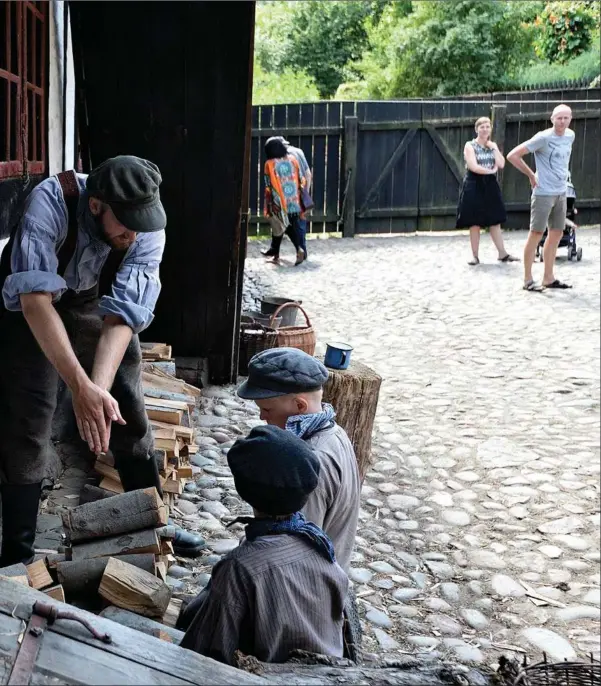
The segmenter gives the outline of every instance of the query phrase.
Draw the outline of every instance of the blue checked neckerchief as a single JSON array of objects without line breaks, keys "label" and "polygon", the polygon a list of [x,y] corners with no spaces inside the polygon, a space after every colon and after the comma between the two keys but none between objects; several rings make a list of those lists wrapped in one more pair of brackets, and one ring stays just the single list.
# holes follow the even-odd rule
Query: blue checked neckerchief
[{"label": "blue checked neckerchief", "polygon": [[301,537],[306,540],[328,560],[332,563],[336,562],[333,545],[329,537],[324,533],[322,529],[312,522],[307,521],[302,513],[297,512],[283,519],[277,519],[269,517],[260,518],[246,517],[239,517],[234,521],[246,524],[245,535],[248,542],[262,536],[288,534]]},{"label": "blue checked neckerchief", "polygon": [[323,403],[321,412],[311,414],[297,415],[289,417],[286,423],[286,429],[301,439],[308,439],[316,433],[326,428],[333,427],[336,414],[331,404]]}]

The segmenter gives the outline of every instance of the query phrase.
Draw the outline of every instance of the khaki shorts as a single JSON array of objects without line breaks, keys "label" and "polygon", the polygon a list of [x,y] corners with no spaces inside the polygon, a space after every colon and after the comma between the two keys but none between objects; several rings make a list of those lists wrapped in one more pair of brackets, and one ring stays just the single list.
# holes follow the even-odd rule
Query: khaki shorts
[{"label": "khaki shorts", "polygon": [[564,230],[565,226],[567,207],[566,194],[561,195],[549,196],[533,195],[531,201],[530,226],[531,231],[543,233],[547,227],[553,230]]}]

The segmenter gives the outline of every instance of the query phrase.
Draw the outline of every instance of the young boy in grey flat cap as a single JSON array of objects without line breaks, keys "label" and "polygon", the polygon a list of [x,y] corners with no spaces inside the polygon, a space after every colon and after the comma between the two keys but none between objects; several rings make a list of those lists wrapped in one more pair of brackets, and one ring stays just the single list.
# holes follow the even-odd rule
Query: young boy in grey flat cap
[{"label": "young boy in grey flat cap", "polygon": [[299,649],[338,657],[343,655],[343,608],[347,594],[348,578],[336,561],[332,542],[322,530],[303,516],[300,512],[319,482],[320,462],[308,445],[288,432],[273,426],[258,426],[246,438],[238,440],[228,453],[228,460],[238,494],[253,507],[255,517],[241,517],[236,520],[245,524],[245,540],[214,567],[210,584],[186,610],[186,614],[194,613],[180,646],[232,665],[236,650],[265,662],[285,662],[291,651]]},{"label": "young boy in grey flat cap", "polygon": [[357,529],[361,484],[355,453],[347,434],[335,421],[335,412],[331,405],[322,403],[323,386],[328,377],[328,372],[324,365],[315,358],[295,348],[277,348],[260,352],[249,361],[249,378],[242,383],[237,392],[240,397],[254,400],[261,411],[260,417],[269,424],[285,429],[302,439],[311,447],[320,461],[321,469],[319,485],[309,498],[302,511],[308,519],[321,527],[333,541],[337,559],[342,568],[348,572]]}]

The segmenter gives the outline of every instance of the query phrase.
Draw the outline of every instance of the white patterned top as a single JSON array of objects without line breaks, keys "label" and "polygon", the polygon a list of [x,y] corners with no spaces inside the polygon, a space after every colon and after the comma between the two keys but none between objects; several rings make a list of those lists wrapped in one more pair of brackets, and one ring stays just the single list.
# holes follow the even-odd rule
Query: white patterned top
[{"label": "white patterned top", "polygon": [[475,139],[471,141],[471,144],[474,149],[477,163],[481,166],[488,169],[493,169],[496,163],[493,150],[489,148],[481,146]]}]

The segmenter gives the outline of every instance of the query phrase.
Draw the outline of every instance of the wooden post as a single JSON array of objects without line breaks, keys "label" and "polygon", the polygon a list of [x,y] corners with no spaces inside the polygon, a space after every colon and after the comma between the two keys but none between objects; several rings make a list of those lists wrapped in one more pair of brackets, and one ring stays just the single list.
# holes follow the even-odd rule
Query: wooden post
[{"label": "wooden post", "polygon": [[[506,127],[507,105],[492,105],[492,140],[497,143],[501,154],[506,155],[508,151],[505,150]],[[503,170],[498,170],[497,175],[499,184],[502,189],[503,186]]]},{"label": "wooden post", "polygon": [[344,174],[345,194],[343,200],[344,209],[343,224],[343,237],[354,237],[355,231],[356,195],[356,175],[358,135],[358,118],[353,116],[346,116],[344,122]]},{"label": "wooden post", "polygon": [[370,368],[360,362],[352,361],[347,370],[329,370],[329,377],[324,387],[324,401],[332,404],[336,413],[336,421],[347,433],[354,448],[362,483],[371,463],[371,446],[372,432],[382,378]]}]

